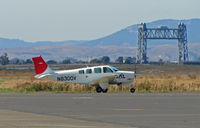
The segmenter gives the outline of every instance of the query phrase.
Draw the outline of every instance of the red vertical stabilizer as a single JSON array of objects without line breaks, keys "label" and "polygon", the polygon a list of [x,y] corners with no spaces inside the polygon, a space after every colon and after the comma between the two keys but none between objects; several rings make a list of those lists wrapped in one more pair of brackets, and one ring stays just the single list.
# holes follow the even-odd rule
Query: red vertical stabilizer
[{"label": "red vertical stabilizer", "polygon": [[32,59],[34,63],[35,69],[36,74],[40,74],[44,73],[47,69],[48,66],[41,56],[37,57],[33,57]]}]

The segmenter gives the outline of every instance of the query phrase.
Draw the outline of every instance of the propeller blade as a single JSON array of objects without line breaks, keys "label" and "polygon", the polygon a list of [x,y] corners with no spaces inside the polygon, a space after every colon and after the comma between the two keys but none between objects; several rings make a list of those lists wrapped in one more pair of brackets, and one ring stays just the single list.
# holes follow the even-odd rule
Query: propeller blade
[{"label": "propeller blade", "polygon": [[136,71],[136,63],[135,66],[135,72],[134,70],[135,74],[134,77],[135,75],[135,88],[137,84],[136,77],[138,74]]},{"label": "propeller blade", "polygon": [[135,65],[135,74],[136,72],[136,63]]}]

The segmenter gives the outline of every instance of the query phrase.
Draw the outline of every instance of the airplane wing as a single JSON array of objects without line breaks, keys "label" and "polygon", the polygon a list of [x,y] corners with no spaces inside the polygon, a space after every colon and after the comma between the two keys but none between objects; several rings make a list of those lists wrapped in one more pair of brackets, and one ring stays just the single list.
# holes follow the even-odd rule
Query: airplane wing
[{"label": "airplane wing", "polygon": [[118,76],[114,74],[114,75],[107,76],[100,78],[96,80],[91,83],[93,85],[97,85],[101,86],[102,89],[106,89],[108,87],[109,83],[110,82],[114,80],[114,79]]}]

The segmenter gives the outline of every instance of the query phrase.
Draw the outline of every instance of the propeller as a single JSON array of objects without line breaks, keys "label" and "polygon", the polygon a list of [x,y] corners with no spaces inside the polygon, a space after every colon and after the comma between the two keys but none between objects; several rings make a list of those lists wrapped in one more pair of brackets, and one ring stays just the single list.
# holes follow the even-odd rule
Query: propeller
[{"label": "propeller", "polygon": [[135,72],[134,70],[135,74],[134,76],[135,78],[135,88],[137,83],[136,78],[137,73],[136,70],[136,63],[135,66]]},{"label": "propeller", "polygon": [[[136,75],[138,75],[138,73],[136,71],[136,65],[135,63],[134,75],[134,79],[135,85],[134,86],[136,87],[137,82],[136,79]],[[133,84],[131,84],[131,87],[130,92],[133,93],[135,92],[135,88],[134,87],[133,89]]]},{"label": "propeller", "polygon": [[134,68],[135,77],[135,79],[138,74],[139,76],[139,73],[137,73],[136,68],[137,70],[136,65],[135,63],[135,70]]},{"label": "propeller", "polygon": [[137,84],[136,76],[140,74],[138,72],[137,74],[137,70],[136,72],[137,68],[135,63],[135,67],[134,71],[135,75],[134,74],[135,79],[134,77],[135,81],[134,79],[135,83],[135,88]]}]

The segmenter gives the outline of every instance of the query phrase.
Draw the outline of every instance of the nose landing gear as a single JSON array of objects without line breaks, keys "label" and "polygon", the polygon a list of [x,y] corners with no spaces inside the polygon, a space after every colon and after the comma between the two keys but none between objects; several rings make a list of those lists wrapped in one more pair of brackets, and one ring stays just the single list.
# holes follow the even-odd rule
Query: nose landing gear
[{"label": "nose landing gear", "polygon": [[132,93],[136,92],[135,91],[135,88],[131,88],[130,91]]},{"label": "nose landing gear", "polygon": [[135,88],[133,88],[133,84],[131,84],[130,87],[131,87],[130,92],[133,93],[135,92]]}]

